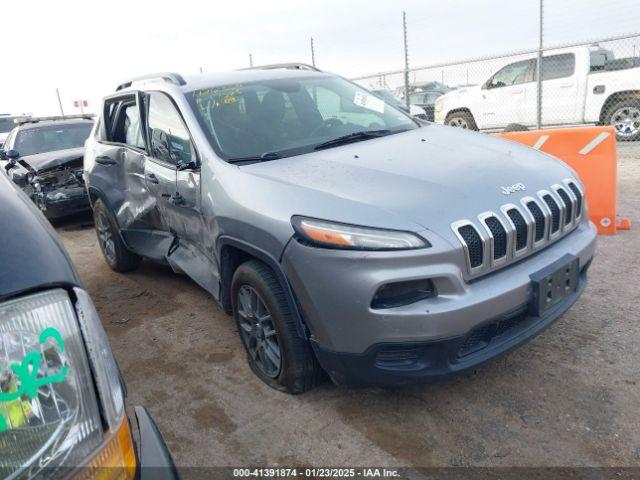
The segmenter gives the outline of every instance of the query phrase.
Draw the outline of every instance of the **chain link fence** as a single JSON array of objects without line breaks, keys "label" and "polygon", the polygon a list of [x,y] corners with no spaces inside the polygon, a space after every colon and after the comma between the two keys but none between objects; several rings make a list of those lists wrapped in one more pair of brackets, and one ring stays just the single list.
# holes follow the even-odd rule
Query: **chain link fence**
[{"label": "chain link fence", "polygon": [[[640,33],[635,32],[572,42],[559,43],[552,46],[408,68],[408,85],[405,86],[405,68],[351,78],[356,82],[372,90],[391,92],[399,98],[423,108],[427,119],[458,127],[485,130],[520,130],[544,127],[590,124],[609,124],[614,126],[618,141],[640,141]],[[558,9],[548,21],[547,31],[563,33],[562,26],[555,17],[568,13]],[[623,24],[619,19],[608,31],[614,31],[618,28],[629,28],[630,20]],[[545,30],[540,26],[540,46]],[[482,38],[482,26],[478,26],[478,37]],[[547,19],[551,14],[543,15],[541,2],[541,18]],[[414,52],[413,58],[419,58],[421,52]],[[585,26],[584,35],[589,35],[589,27]],[[562,38],[558,33],[551,38]]]}]

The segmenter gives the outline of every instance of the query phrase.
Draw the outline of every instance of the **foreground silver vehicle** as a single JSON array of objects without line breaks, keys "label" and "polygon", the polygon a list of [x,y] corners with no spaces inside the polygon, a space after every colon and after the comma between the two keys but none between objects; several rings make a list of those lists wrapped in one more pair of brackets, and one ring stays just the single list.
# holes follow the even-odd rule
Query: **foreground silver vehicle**
[{"label": "foreground silver vehicle", "polygon": [[335,383],[392,385],[433,380],[480,364],[528,340],[561,316],[585,289],[586,272],[595,251],[596,228],[588,221],[583,188],[573,171],[559,161],[518,144],[477,133],[429,124],[421,124],[347,80],[317,71],[258,69],[185,79],[174,73],[127,81],[105,101],[103,114],[86,145],[85,174],[100,244],[109,266],[122,272],[136,268],[142,257],[169,264],[175,271],[188,274],[234,316],[253,371],[269,385],[296,394],[314,386],[326,371]]}]

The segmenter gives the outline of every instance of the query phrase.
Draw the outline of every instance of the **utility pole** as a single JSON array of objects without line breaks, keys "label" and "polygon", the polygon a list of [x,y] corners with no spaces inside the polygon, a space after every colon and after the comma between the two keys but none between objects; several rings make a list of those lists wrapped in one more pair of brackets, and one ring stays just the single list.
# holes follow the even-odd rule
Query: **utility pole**
[{"label": "utility pole", "polygon": [[61,114],[64,118],[64,111],[63,109],[61,100],[59,90],[60,89],[56,88],[56,93],[59,106]]},{"label": "utility pole", "polygon": [[253,66],[253,62],[252,55],[253,54],[249,53],[249,65],[252,69]]},{"label": "utility pole", "polygon": [[539,46],[537,58],[536,75],[537,73],[537,113],[536,126],[538,130],[541,129],[542,121],[542,79],[543,43],[543,17],[544,13],[543,4],[544,0],[539,0]]},{"label": "utility pole", "polygon": [[407,26],[406,17],[406,13],[407,12],[403,11],[403,27],[404,49],[405,62],[404,79],[405,99],[406,107],[410,109],[409,88],[409,66],[408,49]]},{"label": "utility pole", "polygon": [[316,66],[315,59],[314,40],[312,36],[310,39],[311,58],[313,68],[314,67]]}]

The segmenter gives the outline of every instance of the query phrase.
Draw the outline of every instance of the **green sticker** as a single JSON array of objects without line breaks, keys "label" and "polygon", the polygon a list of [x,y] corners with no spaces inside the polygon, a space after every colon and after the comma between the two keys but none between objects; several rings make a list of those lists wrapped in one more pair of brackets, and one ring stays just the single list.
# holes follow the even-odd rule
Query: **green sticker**
[{"label": "green sticker", "polygon": [[[16,411],[16,407],[29,402],[20,402],[20,397],[25,394],[31,399],[36,398],[40,387],[50,384],[63,382],[68,372],[68,367],[64,366],[59,372],[53,375],[38,378],[41,364],[43,360],[41,351],[37,348],[28,352],[20,363],[11,364],[10,368],[19,380],[19,387],[17,387],[16,382],[9,382],[9,392],[0,391],[0,403],[5,403],[9,411],[9,415],[14,425],[13,415]],[[39,344],[44,345],[50,338],[56,343],[60,353],[64,352],[64,343],[60,332],[51,326],[42,331],[39,337]],[[0,414],[0,432],[8,429],[7,423],[4,417]],[[19,413],[22,414],[22,408]]]}]

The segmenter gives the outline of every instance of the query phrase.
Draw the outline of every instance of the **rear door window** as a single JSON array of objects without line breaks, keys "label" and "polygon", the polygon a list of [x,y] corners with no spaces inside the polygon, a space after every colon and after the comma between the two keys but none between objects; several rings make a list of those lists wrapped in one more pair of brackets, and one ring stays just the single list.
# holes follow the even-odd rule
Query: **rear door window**
[{"label": "rear door window", "polygon": [[140,149],[145,149],[145,144],[142,133],[138,106],[134,103],[129,103],[120,105],[118,117],[114,131],[113,141],[119,143]]},{"label": "rear door window", "polygon": [[542,61],[542,80],[551,80],[561,78],[569,77],[573,75],[575,71],[575,55],[571,52],[566,54],[562,54],[544,57]]}]

